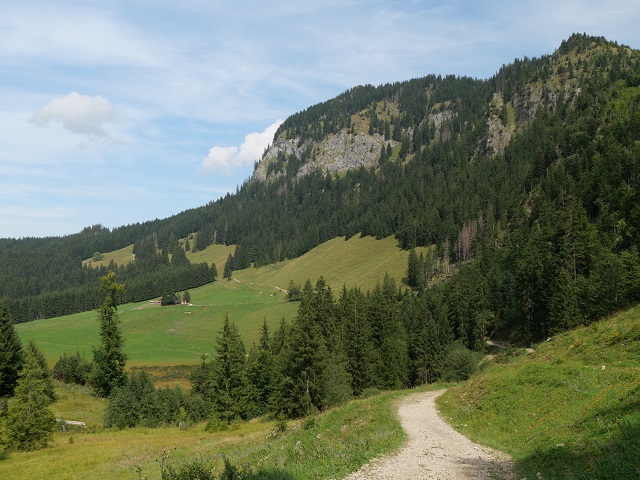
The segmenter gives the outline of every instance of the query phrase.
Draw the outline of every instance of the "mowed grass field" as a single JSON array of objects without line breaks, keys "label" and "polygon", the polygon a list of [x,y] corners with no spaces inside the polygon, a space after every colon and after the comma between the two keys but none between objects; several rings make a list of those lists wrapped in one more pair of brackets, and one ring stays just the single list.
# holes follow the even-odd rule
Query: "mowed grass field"
[{"label": "mowed grass field", "polygon": [[[124,349],[130,366],[159,366],[192,365],[199,362],[202,354],[214,352],[216,336],[226,315],[237,325],[247,349],[259,339],[260,330],[265,319],[273,332],[283,318],[290,322],[296,315],[298,304],[286,302],[284,290],[291,280],[302,285],[309,278],[313,284],[322,275],[332,288],[336,299],[343,285],[369,290],[388,273],[400,285],[406,273],[408,252],[400,250],[394,238],[378,240],[356,236],[348,240],[337,238],[319,246],[298,259],[284,261],[273,265],[234,272],[233,280],[222,279],[222,271],[227,257],[234,247],[215,245],[194,254],[192,261],[217,262],[219,281],[191,290],[192,305],[180,305],[165,307],[144,302],[119,306],[119,311],[125,343]],[[92,346],[99,346],[97,312],[92,311],[68,316],[41,320],[17,325],[17,331],[24,342],[33,339],[52,365],[62,354],[78,351],[91,359]],[[113,258],[107,252],[104,259]]]}]

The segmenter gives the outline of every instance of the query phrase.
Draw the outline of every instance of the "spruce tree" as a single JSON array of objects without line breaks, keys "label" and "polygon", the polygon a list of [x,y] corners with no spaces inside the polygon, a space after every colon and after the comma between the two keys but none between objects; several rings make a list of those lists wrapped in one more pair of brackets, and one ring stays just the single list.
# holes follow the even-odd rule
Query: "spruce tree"
[{"label": "spruce tree", "polygon": [[36,359],[41,370],[42,376],[45,386],[45,392],[52,402],[55,401],[55,396],[53,384],[51,376],[51,372],[48,366],[48,363],[42,352],[38,348],[34,341],[31,339],[28,343],[26,349],[26,354],[32,354]]},{"label": "spruce tree", "polygon": [[227,258],[224,268],[223,274],[223,278],[225,278],[230,281],[233,273],[233,268],[234,258],[232,254],[230,253]]},{"label": "spruce tree", "polygon": [[377,353],[373,346],[371,327],[368,318],[365,297],[360,290],[354,288],[348,292],[344,286],[338,304],[338,308],[343,339],[343,344],[347,359],[346,370],[351,376],[351,387],[354,395],[360,395],[366,388],[375,387],[375,372]]},{"label": "spruce tree", "polygon": [[239,334],[237,326],[229,321],[228,315],[225,315],[225,321],[217,339],[216,352],[213,369],[213,383],[215,390],[215,395],[213,399],[213,405],[214,411],[220,419],[228,423],[237,418],[244,416],[245,376],[245,348]]},{"label": "spruce tree", "polygon": [[22,366],[24,355],[21,342],[15,330],[12,316],[9,310],[8,302],[5,300],[0,300],[0,398],[5,397],[12,396]]},{"label": "spruce tree", "polygon": [[55,416],[48,407],[52,401],[47,392],[47,385],[43,378],[43,372],[33,349],[28,349],[25,356],[23,366],[15,390],[15,398],[9,402],[6,424],[13,448],[20,450],[34,450],[46,446],[52,439],[56,424]]},{"label": "spruce tree", "polygon": [[124,342],[120,329],[120,321],[117,312],[117,295],[124,290],[124,285],[116,282],[114,272],[109,272],[104,276],[100,278],[101,284],[100,289],[108,294],[98,312],[98,318],[100,322],[100,334],[102,345],[94,350],[95,377],[94,382],[95,389],[100,396],[107,397],[115,387],[126,385],[127,379],[124,370],[127,355],[122,351]]},{"label": "spruce tree", "polygon": [[314,292],[308,279],[303,288],[300,306],[297,315],[289,329],[281,360],[281,381],[278,392],[280,400],[278,406],[279,412],[291,418],[305,416],[315,412],[323,407],[324,379],[323,373],[327,363],[327,350],[321,327],[316,321],[317,315],[314,306]]}]

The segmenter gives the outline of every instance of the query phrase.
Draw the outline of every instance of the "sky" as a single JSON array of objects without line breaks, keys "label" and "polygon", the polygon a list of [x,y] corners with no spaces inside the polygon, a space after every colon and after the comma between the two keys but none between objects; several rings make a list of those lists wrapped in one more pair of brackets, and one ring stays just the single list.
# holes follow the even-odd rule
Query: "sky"
[{"label": "sky", "polygon": [[270,1],[166,0],[36,1],[2,2],[0,22],[0,238],[63,236],[96,224],[110,228],[169,216],[204,205],[236,190],[252,173],[254,164],[270,143],[279,123],[298,111],[332,98],[356,85],[391,83],[436,73],[488,78],[516,58],[550,55],[572,32],[587,33],[640,49],[640,3],[635,0],[438,1],[422,0],[274,0]]}]

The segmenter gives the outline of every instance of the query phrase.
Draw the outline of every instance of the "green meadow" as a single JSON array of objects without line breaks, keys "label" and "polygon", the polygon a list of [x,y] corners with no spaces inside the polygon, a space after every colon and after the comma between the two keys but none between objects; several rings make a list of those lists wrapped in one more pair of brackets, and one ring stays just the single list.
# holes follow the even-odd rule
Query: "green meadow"
[{"label": "green meadow", "polygon": [[[297,303],[286,302],[285,291],[291,280],[302,285],[308,278],[314,283],[321,274],[332,288],[336,297],[344,284],[348,287],[357,286],[366,291],[371,289],[388,273],[400,284],[406,273],[408,253],[399,249],[394,238],[378,239],[357,236],[347,240],[342,237],[326,242],[299,258],[259,268],[251,268],[234,272],[232,280],[222,279],[222,271],[228,254],[233,252],[233,247],[213,245],[202,251],[190,254],[192,261],[215,262],[219,273],[219,281],[190,290],[192,305],[180,305],[165,307],[147,302],[121,305],[118,311],[120,316],[129,366],[153,366],[166,368],[176,365],[192,365],[198,363],[202,355],[213,352],[216,336],[226,315],[237,325],[247,348],[258,339],[264,319],[273,331],[283,318],[290,322],[297,313]],[[97,314],[95,310],[63,317],[45,319],[17,325],[17,330],[23,341],[34,340],[52,365],[64,353],[73,353],[77,350],[91,359],[92,347],[99,343]],[[131,258],[131,250],[123,249],[113,253],[105,253],[105,262],[118,258]]]},{"label": "green meadow", "polygon": [[[203,423],[191,425],[186,428],[169,427],[114,430],[101,428],[100,421],[105,401],[93,397],[88,389],[55,383],[59,400],[51,406],[56,415],[65,418],[86,418],[87,428],[55,433],[53,443],[47,448],[32,452],[11,452],[0,463],[0,476],[3,480],[64,478],[69,480],[162,478],[161,462],[169,462],[174,466],[195,461],[208,463],[221,472],[224,457],[239,467],[252,469],[256,478],[295,480],[314,478],[340,478],[355,470],[372,458],[391,451],[400,446],[405,437],[396,414],[396,402],[410,391],[386,392],[363,399],[354,400],[344,405],[305,419],[286,422],[277,422],[261,419],[235,424],[229,430],[213,433],[207,432]],[[428,389],[443,388],[435,385]]]}]

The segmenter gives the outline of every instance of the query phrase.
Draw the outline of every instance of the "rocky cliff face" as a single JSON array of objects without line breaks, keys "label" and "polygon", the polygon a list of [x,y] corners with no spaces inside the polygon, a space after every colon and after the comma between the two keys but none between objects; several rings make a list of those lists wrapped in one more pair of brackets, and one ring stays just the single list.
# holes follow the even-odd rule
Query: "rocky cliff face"
[{"label": "rocky cliff face", "polygon": [[[375,167],[381,157],[381,148],[395,147],[400,143],[412,142],[409,154],[398,155],[400,148],[393,149],[392,159],[411,159],[415,149],[433,142],[453,140],[464,128],[481,128],[483,133],[470,159],[472,161],[483,157],[503,154],[513,138],[535,118],[542,109],[554,110],[559,103],[570,106],[580,93],[580,80],[594,68],[601,47],[585,49],[567,49],[543,60],[533,62],[528,60],[519,63],[512,71],[507,67],[504,82],[494,82],[495,92],[482,91],[482,85],[474,85],[476,95],[462,99],[459,92],[470,92],[462,87],[470,82],[461,79],[458,86],[448,80],[431,78],[378,87],[378,93],[367,88],[353,89],[338,97],[293,116],[297,119],[279,134],[255,168],[252,181],[270,181],[287,174],[293,178],[299,178],[314,171],[336,174],[362,167]],[[474,114],[481,115],[479,124],[469,116],[469,106],[479,98],[486,102],[487,94],[492,95],[483,109],[476,104]],[[510,76],[520,75],[527,70],[527,80],[508,83]],[[447,90],[445,96],[438,88]],[[402,132],[395,131],[399,124]],[[353,108],[358,98],[362,100]]]},{"label": "rocky cliff face", "polygon": [[[267,176],[268,165],[276,159],[281,152],[287,155],[295,154],[299,159],[307,148],[311,147],[313,152],[313,158],[299,167],[296,177],[303,176],[315,170],[332,173],[332,174],[344,172],[354,168],[375,166],[379,161],[382,146],[386,148],[387,144],[383,136],[377,134],[371,135],[363,133],[349,133],[342,131],[319,142],[308,140],[301,144],[298,138],[286,140],[276,140],[268,149],[254,171],[253,180],[265,181],[269,178],[277,178],[283,172],[272,172]],[[397,142],[390,141],[393,147]]]}]

